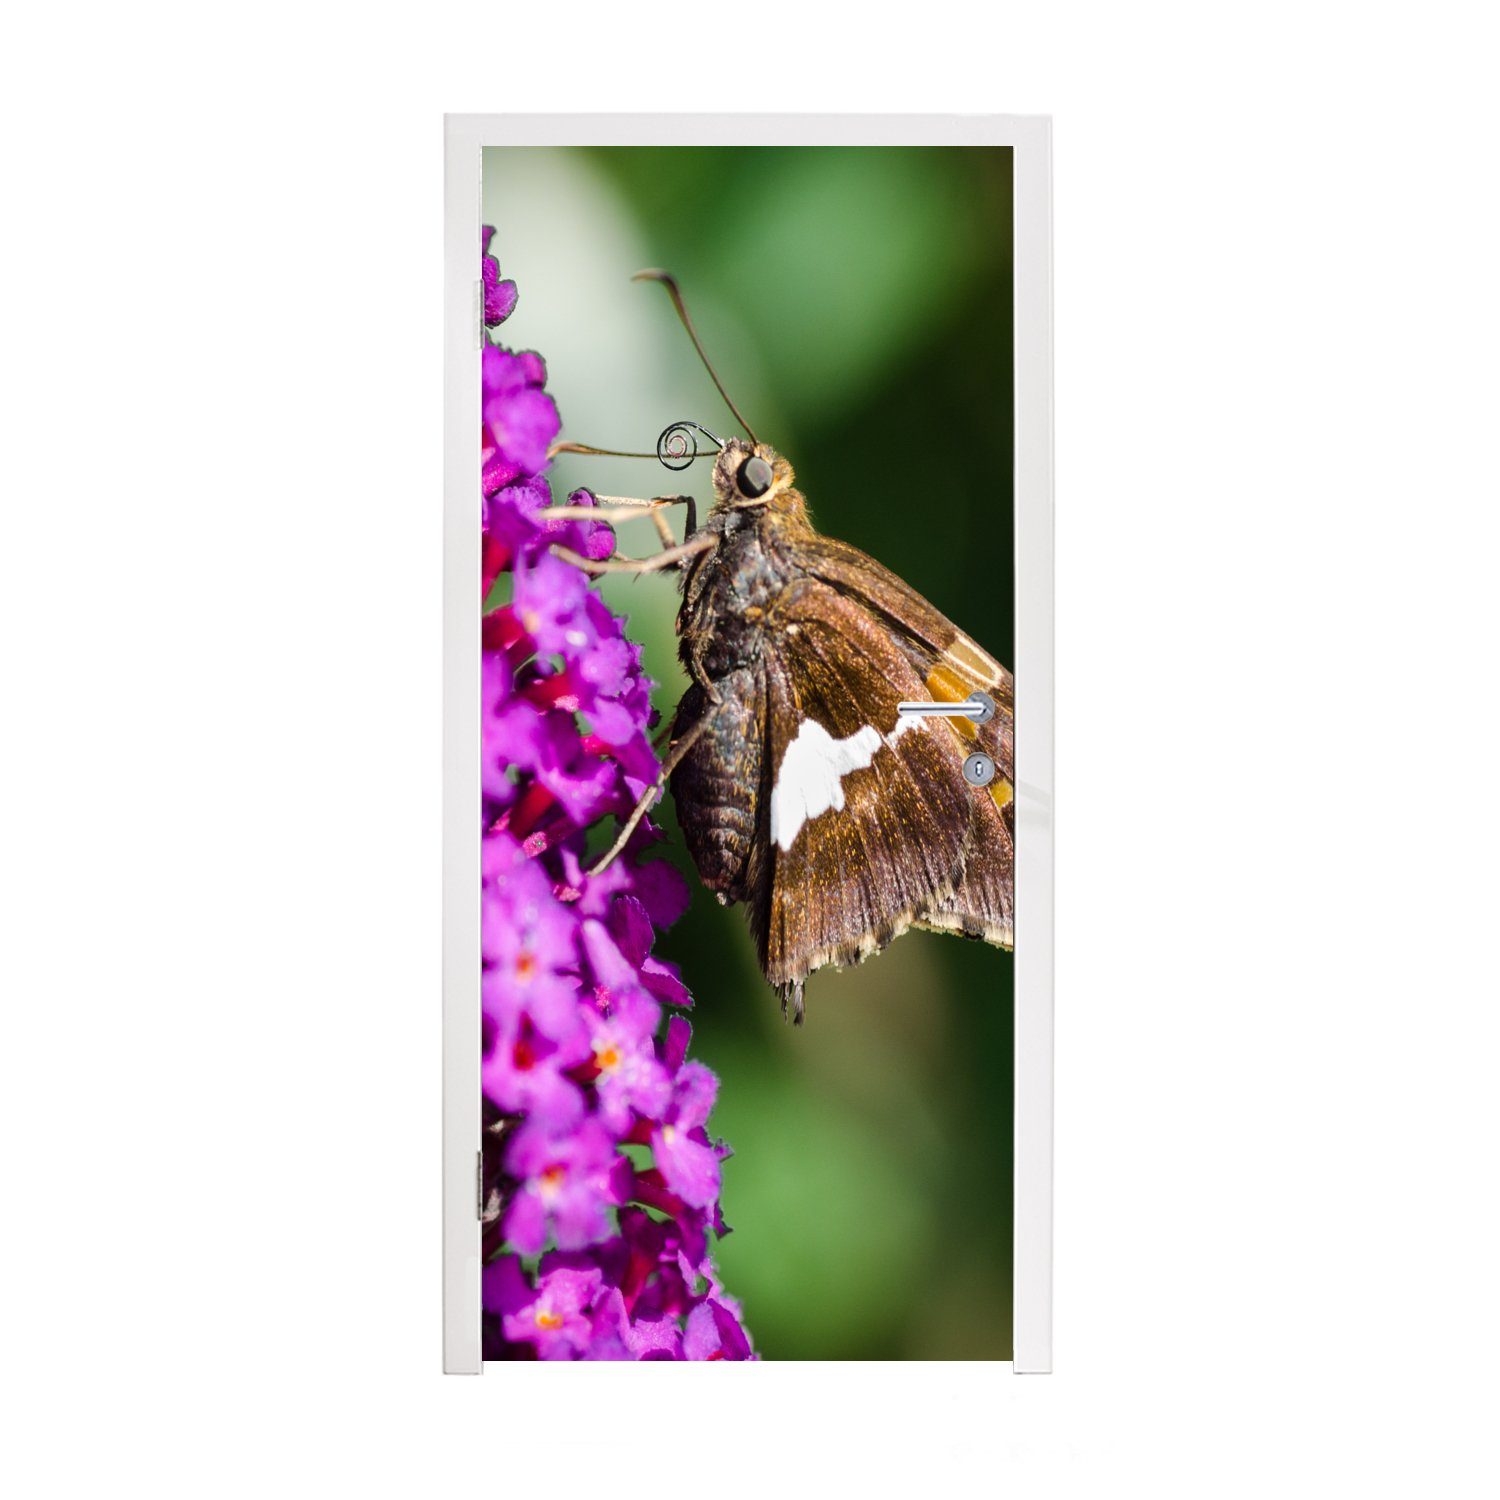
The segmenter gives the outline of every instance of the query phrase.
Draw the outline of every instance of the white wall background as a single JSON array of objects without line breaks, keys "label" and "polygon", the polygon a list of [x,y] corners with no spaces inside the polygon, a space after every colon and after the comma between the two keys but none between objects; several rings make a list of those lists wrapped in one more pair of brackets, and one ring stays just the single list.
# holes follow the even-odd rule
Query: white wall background
[{"label": "white wall background", "polygon": [[[12,1493],[501,1495],[694,1493],[1115,1495],[1493,1494],[1496,1340],[1496,572],[1500,313],[1493,18],[1480,6],[925,5],[865,25],[840,7],[765,3],[752,9],[432,6],[406,17],[358,5],[28,9],[11,18],[4,62],[4,496],[1,521],[4,1249],[5,1464]],[[438,1375],[438,826],[441,112],[445,109],[894,108],[1055,113],[1059,524],[1057,1375],[1023,1380],[989,1367],[523,1370],[463,1382]]]}]

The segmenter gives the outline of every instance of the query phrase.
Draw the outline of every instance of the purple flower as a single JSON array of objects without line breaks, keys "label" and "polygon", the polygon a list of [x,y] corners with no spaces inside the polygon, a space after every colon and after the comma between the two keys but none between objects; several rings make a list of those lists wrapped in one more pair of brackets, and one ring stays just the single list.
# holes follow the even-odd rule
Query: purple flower
[{"label": "purple flower", "polygon": [[682,1357],[682,1333],[677,1318],[666,1316],[658,1319],[639,1318],[631,1325],[628,1336],[628,1345],[632,1357],[639,1360],[676,1360]]},{"label": "purple flower", "polygon": [[[485,965],[486,1012],[500,1018],[528,1013],[540,1031],[559,1041],[578,1031],[579,1020],[575,997],[577,982],[576,920],[556,900],[544,870],[524,857],[507,869],[492,871],[481,892],[481,955]],[[484,843],[491,862],[499,862],[494,852],[514,842],[493,836]]]},{"label": "purple flower", "polygon": [[[607,523],[557,517],[544,471],[560,423],[540,356],[489,345],[483,356],[484,599],[495,601],[483,620],[481,731],[481,977],[486,1211],[484,1295],[487,1356],[556,1359],[753,1359],[735,1305],[719,1284],[709,1245],[728,1232],[717,1201],[726,1148],[707,1134],[718,1082],[705,1066],[686,1057],[691,1029],[678,1013],[693,1001],[676,967],[652,954],[656,936],[687,909],[688,885],[669,863],[644,857],[663,834],[647,816],[608,870],[592,873],[591,835],[607,819],[624,819],[660,772],[651,737],[655,719],[638,646],[580,569],[554,549],[596,560],[613,554],[616,538]],[[497,325],[515,305],[514,287],[500,279],[485,233],[486,322]],[[568,498],[571,508],[593,507],[593,493],[579,489]]]},{"label": "purple flower", "polygon": [[700,1296],[699,1282],[709,1282],[708,1291],[716,1288],[706,1240],[690,1212],[681,1212],[673,1218],[657,1219],[635,1207],[620,1211],[621,1238],[627,1251],[621,1282],[638,1317],[682,1316]]},{"label": "purple flower", "polygon": [[586,1119],[571,1131],[553,1135],[538,1121],[527,1122],[517,1133],[505,1157],[505,1168],[517,1182],[504,1223],[505,1236],[524,1254],[537,1254],[544,1248],[549,1227],[561,1249],[576,1248],[606,1237],[610,1229],[608,1209],[619,1200],[621,1168],[628,1169],[628,1160],[616,1155],[611,1137],[596,1120]]},{"label": "purple flower", "polygon": [[720,1185],[720,1154],[709,1141],[704,1127],[717,1093],[717,1078],[699,1062],[684,1062],[678,1070],[674,1084],[672,1103],[650,1136],[654,1159],[668,1188],[690,1206],[704,1209],[716,1200]]},{"label": "purple flower", "polygon": [[616,898],[610,914],[610,931],[624,959],[637,970],[641,985],[661,1002],[686,1008],[692,1006],[692,997],[683,984],[676,966],[653,956],[650,951],[654,936],[651,919],[644,904],[633,895],[623,894]]},{"label": "purple flower", "polygon": [[553,399],[543,391],[547,371],[541,357],[530,351],[515,353],[492,344],[483,351],[482,441],[481,446],[483,492],[487,496],[523,477],[537,474],[547,462],[547,450],[560,431],[560,419]]},{"label": "purple flower", "polygon": [[642,992],[632,991],[620,997],[606,1016],[592,1010],[585,1010],[595,1070],[594,1085],[600,1118],[617,1138],[629,1134],[634,1114],[652,1119],[666,1108],[672,1096],[672,1081],[656,1056],[653,1039],[660,1015],[660,1007]]},{"label": "purple flower", "polygon": [[540,1359],[569,1359],[577,1356],[593,1342],[593,1319],[587,1310],[598,1295],[604,1278],[599,1270],[557,1269],[541,1277],[533,1293],[516,1273],[513,1261],[501,1261],[507,1271],[491,1277],[492,1268],[486,1267],[486,1304],[492,1296],[501,1315],[505,1338],[514,1343],[532,1343]]},{"label": "purple flower", "polygon": [[581,863],[572,852],[565,848],[560,851],[568,888],[577,891],[580,912],[585,915],[608,916],[617,895],[628,892],[640,902],[655,928],[664,929],[674,924],[687,909],[689,894],[686,882],[675,868],[663,860],[633,866],[625,861],[618,861],[601,874],[585,878]]},{"label": "purple flower", "polygon": [[505,1113],[525,1116],[555,1132],[581,1119],[586,1105],[581,1088],[568,1076],[570,1070],[584,1063],[590,1056],[589,1036],[581,1025],[560,1041],[540,1030],[528,1011],[516,1012],[493,995],[486,975],[481,989],[484,1024],[484,1051],[481,1069],[482,1093]]},{"label": "purple flower", "polygon": [[708,1297],[689,1313],[682,1343],[684,1358],[691,1360],[745,1360],[752,1357],[750,1343],[736,1313],[727,1302]]},{"label": "purple flower", "polygon": [[547,550],[519,556],[515,570],[515,599],[512,607],[535,652],[543,656],[574,655],[595,644],[595,633],[586,614],[586,601],[591,595],[587,577],[576,567],[566,563]]},{"label": "purple flower", "polygon": [[487,328],[493,328],[505,321],[515,309],[518,295],[515,282],[501,279],[498,261],[487,253],[495,230],[487,225],[482,232],[482,252],[484,307],[484,321]]}]

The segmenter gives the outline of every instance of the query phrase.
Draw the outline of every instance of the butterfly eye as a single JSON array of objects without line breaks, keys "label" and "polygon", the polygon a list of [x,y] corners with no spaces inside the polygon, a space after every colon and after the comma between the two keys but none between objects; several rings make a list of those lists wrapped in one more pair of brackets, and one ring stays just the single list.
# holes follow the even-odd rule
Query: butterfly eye
[{"label": "butterfly eye", "polygon": [[773,481],[773,474],[770,462],[757,455],[751,455],[742,462],[736,474],[736,484],[742,494],[749,498],[757,498],[766,493]]}]

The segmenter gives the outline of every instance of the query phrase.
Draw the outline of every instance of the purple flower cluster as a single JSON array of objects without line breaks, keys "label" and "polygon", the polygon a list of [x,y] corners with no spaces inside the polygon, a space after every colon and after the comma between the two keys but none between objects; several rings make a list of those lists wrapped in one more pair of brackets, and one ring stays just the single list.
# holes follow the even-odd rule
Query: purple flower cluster
[{"label": "purple flower cluster", "polygon": [[[729,1149],[706,1132],[718,1079],[688,1057],[690,996],[673,965],[651,955],[655,936],[688,906],[687,885],[669,864],[640,857],[661,833],[645,818],[622,856],[598,876],[587,873],[587,831],[602,820],[626,816],[660,771],[648,734],[653,718],[639,650],[580,569],[551,552],[558,543],[588,558],[610,556],[615,538],[605,523],[548,517],[552,491],[542,474],[561,425],[540,356],[490,344],[483,353],[484,598],[492,604],[483,621],[481,928],[486,1217],[484,1300],[487,1358],[602,1359],[752,1359],[735,1302],[723,1293],[710,1254],[710,1236],[728,1233],[719,1209],[720,1171]],[[484,254],[485,321],[494,328],[514,310],[517,292]],[[591,507],[593,496],[578,490],[568,503]]]}]

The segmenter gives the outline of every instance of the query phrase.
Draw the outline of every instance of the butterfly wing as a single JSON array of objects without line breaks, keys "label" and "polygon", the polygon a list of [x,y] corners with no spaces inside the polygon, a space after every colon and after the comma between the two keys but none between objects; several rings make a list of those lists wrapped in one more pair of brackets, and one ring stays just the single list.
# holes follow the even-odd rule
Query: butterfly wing
[{"label": "butterfly wing", "polygon": [[968,910],[979,899],[1000,898],[970,876],[975,832],[998,837],[1003,827],[992,798],[966,781],[961,767],[969,748],[942,720],[901,719],[898,702],[929,697],[924,676],[907,640],[860,600],[816,578],[804,578],[779,599],[770,628],[775,648],[762,655],[766,731],[763,788],[748,880],[752,926],[766,977],[799,1007],[802,980],[824,964],[850,965],[879,950],[911,925],[933,926],[1001,940],[998,922],[978,921]]},{"label": "butterfly wing", "polygon": [[[762,970],[799,1015],[803,980],[820,966],[857,963],[912,925],[957,932],[1010,946],[1013,902],[1012,693],[1010,675],[893,573],[850,546],[814,536],[798,573],[766,613],[756,658],[716,681],[717,703],[695,682],[679,705],[673,740],[702,728],[671,777],[678,818],[702,879],[724,901],[746,901]],[[999,712],[987,726],[964,719],[902,719],[899,701],[959,701],[979,687],[995,698]],[[963,776],[963,760],[977,745],[992,755],[999,770],[990,788],[974,788]]]},{"label": "butterfly wing", "polygon": [[951,736],[962,758],[978,748],[991,755],[997,774],[983,795],[973,797],[970,833],[961,876],[952,892],[934,899],[916,925],[960,933],[1011,948],[1014,940],[1014,849],[1015,845],[1014,692],[1013,675],[896,574],[856,548],[832,538],[814,534],[802,554],[811,574],[875,615],[892,631],[919,679],[920,687],[907,695],[913,701],[956,702],[982,690],[995,700],[998,713],[984,726],[963,718],[926,721]]}]

